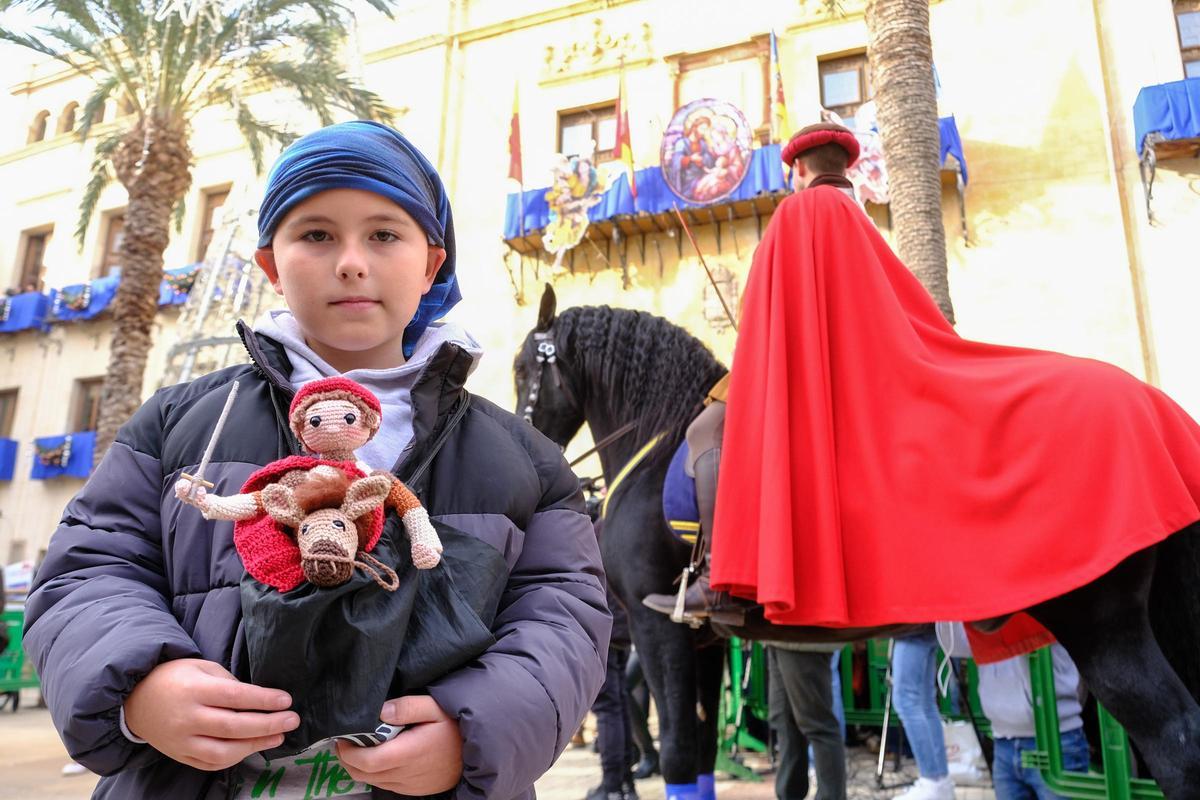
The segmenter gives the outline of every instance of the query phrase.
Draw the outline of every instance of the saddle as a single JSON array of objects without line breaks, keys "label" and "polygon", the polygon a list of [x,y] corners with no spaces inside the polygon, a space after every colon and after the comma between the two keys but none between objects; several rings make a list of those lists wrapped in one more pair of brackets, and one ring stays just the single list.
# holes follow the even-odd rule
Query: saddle
[{"label": "saddle", "polygon": [[674,535],[686,544],[691,545],[695,543],[700,527],[698,505],[694,479],[685,472],[685,465],[688,454],[688,443],[684,440],[676,450],[667,469],[662,493],[663,513],[665,521]]}]

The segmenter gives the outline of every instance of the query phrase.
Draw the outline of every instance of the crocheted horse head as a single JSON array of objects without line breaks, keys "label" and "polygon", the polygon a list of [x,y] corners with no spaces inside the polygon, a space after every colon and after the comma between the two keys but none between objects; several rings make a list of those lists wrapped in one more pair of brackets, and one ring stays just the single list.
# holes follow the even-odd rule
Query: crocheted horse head
[{"label": "crocheted horse head", "polygon": [[389,475],[375,475],[355,480],[335,468],[316,467],[304,482],[293,488],[277,483],[265,487],[262,492],[262,503],[267,514],[281,524],[295,531],[304,577],[321,588],[336,586],[348,581],[355,565],[373,574],[383,587],[392,590],[396,588],[396,574],[387,569],[382,580],[375,569],[379,562],[366,552],[373,534],[370,512],[382,505],[393,487]]}]

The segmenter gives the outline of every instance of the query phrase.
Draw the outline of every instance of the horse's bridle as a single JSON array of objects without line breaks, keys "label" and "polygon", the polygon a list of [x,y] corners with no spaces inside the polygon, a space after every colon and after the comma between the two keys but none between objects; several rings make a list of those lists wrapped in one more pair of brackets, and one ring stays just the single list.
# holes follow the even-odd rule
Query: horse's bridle
[{"label": "horse's bridle", "polygon": [[[536,361],[538,366],[530,383],[528,398],[523,413],[524,420],[531,425],[534,411],[540,394],[544,370],[549,367],[553,375],[555,386],[564,392],[569,402],[577,405],[577,397],[561,373],[557,348],[554,340],[553,325],[546,330],[533,332],[533,336],[536,347]],[[590,449],[569,463],[573,467],[592,454],[600,450],[636,428],[636,422],[629,422],[604,438]]]},{"label": "horse's bridle", "polygon": [[564,380],[558,365],[557,347],[553,338],[553,326],[544,331],[534,331],[533,336],[536,347],[536,361],[538,366],[530,383],[529,393],[523,415],[525,421],[532,425],[532,419],[536,404],[540,394],[543,373],[547,365],[551,368],[556,387],[566,394],[570,402],[574,403],[576,398],[568,383]]}]

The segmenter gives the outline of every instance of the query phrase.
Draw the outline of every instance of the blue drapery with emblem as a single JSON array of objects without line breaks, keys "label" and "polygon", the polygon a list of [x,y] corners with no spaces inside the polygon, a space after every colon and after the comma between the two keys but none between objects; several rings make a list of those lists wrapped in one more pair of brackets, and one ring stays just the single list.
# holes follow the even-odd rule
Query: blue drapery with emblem
[{"label": "blue drapery with emblem", "polygon": [[[606,220],[616,216],[669,211],[677,205],[681,208],[700,208],[706,205],[683,201],[669,189],[659,165],[635,171],[635,176],[638,193],[636,200],[631,194],[626,174],[622,172],[604,193],[600,202],[589,210],[588,215],[591,222]],[[754,150],[744,180],[731,195],[717,202],[722,204],[752,198],[761,194],[783,191],[787,186],[782,167],[779,144]],[[518,238],[522,235],[521,209],[524,213],[524,234],[540,231],[549,221],[550,211],[545,199],[548,186],[508,195],[503,235],[507,239]]]},{"label": "blue drapery with emblem", "polygon": [[[33,462],[30,478],[42,480],[60,477],[87,478],[92,470],[92,466],[96,435],[93,430],[62,435],[38,438],[34,440]],[[40,455],[46,451],[52,451],[64,445],[69,437],[70,441],[68,457],[65,464],[44,464]]]},{"label": "blue drapery with emblem", "polygon": [[43,328],[46,315],[50,306],[50,300],[47,295],[37,292],[27,292],[0,300],[0,306],[6,306],[6,312],[0,315],[0,333],[9,333],[34,328]]}]

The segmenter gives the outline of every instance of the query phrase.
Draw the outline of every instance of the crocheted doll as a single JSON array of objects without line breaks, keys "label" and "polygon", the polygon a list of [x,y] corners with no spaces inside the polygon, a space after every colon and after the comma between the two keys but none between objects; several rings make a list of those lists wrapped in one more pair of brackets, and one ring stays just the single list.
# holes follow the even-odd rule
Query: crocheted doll
[{"label": "crocheted doll", "polygon": [[302,446],[314,456],[293,456],[273,462],[252,475],[237,495],[221,497],[207,494],[204,486],[185,476],[175,483],[176,497],[200,510],[207,520],[235,520],[234,543],[249,574],[264,584],[286,592],[306,579],[318,586],[337,586],[349,580],[355,565],[367,572],[386,590],[396,589],[396,573],[369,554],[381,535],[385,508],[397,510],[410,540],[412,561],[418,569],[429,569],[440,563],[442,544],[421,503],[399,479],[385,471],[372,472],[366,464],[355,461],[354,451],[372,438],[381,424],[381,404],[369,390],[348,378],[334,377],[309,382],[295,395],[289,410],[289,425]]}]

